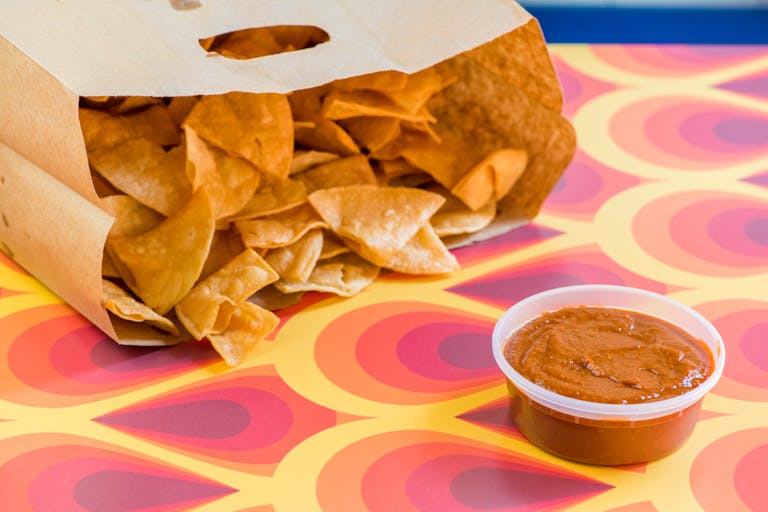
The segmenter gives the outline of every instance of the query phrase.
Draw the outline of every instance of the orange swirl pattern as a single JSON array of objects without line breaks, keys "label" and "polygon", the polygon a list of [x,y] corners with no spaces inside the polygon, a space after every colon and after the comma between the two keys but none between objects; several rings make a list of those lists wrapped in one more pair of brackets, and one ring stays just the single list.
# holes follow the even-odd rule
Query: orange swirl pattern
[{"label": "orange swirl pattern", "polygon": [[[761,510],[768,501],[768,272],[768,47],[555,45],[550,48],[565,94],[564,112],[577,128],[580,150],[533,223],[493,239],[454,251],[463,269],[440,279],[385,275],[362,294],[347,300],[314,293],[281,314],[280,328],[238,368],[228,369],[205,342],[160,349],[118,346],[6,257],[0,253],[0,501],[2,510],[123,512],[212,511],[272,512],[291,511],[578,511],[650,512],[672,510]],[[729,352],[722,380],[706,398],[695,433],[679,451],[657,462],[614,468],[591,467],[561,460],[529,444],[511,421],[504,381],[493,364],[489,335],[500,312],[525,296],[556,286],[581,283],[626,284],[666,294],[694,307],[719,327]]]}]

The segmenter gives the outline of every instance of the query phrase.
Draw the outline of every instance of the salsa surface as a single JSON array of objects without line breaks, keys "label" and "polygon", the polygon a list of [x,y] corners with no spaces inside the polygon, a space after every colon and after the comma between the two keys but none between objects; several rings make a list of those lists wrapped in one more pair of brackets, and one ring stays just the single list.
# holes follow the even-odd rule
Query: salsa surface
[{"label": "salsa surface", "polygon": [[604,307],[576,306],[545,313],[525,324],[509,337],[505,347],[505,356],[515,370],[532,382],[559,394],[583,400],[606,403],[639,403],[664,399],[685,393],[703,382],[713,370],[714,364],[711,352],[703,342],[673,324],[652,316],[632,311]]}]

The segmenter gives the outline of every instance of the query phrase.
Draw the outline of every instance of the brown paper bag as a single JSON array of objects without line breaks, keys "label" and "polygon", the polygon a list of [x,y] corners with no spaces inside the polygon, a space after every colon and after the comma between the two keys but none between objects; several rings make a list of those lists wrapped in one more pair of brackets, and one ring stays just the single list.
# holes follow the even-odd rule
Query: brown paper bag
[{"label": "brown paper bag", "polygon": [[[481,233],[452,240],[455,246],[498,234],[531,220],[573,156],[576,141],[571,125],[560,115],[561,93],[538,23],[516,3],[503,0],[438,0],[371,2],[327,2],[319,9],[315,0],[259,3],[258,9],[249,0],[192,3],[193,9],[176,9],[178,2],[89,2],[85,0],[7,0],[0,5],[0,120],[0,248],[116,341],[137,344],[159,344],[175,341],[162,338],[152,329],[110,318],[102,306],[101,263],[106,236],[114,219],[102,210],[91,176],[78,117],[78,104],[80,96],[137,95],[164,97],[242,91],[283,93],[324,84],[333,80],[388,69],[412,73],[445,60],[460,80],[445,91],[445,101],[437,115],[459,138],[485,148],[522,147],[529,152],[529,166],[501,204],[501,215]],[[239,29],[275,25],[313,25],[329,33],[330,41],[308,49],[249,60],[234,60],[205,53],[198,40]]]}]

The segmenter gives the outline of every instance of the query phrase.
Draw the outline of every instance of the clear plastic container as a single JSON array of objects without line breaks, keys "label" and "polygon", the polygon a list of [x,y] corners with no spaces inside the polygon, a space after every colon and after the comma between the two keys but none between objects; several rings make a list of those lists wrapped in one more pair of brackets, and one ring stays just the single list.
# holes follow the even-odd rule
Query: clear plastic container
[{"label": "clear plastic container", "polygon": [[[668,455],[681,446],[690,435],[697,420],[703,397],[719,381],[725,362],[725,348],[721,336],[710,322],[694,310],[665,296],[636,288],[607,285],[579,285],[548,290],[520,301],[506,311],[498,321],[492,335],[493,351],[496,362],[507,378],[513,415],[516,425],[524,436],[538,446],[561,457],[585,463],[605,465],[622,465],[651,461]],[[616,404],[585,401],[557,394],[533,383],[518,373],[504,357],[504,346],[510,335],[529,320],[545,312],[567,306],[598,306],[631,310],[656,317],[676,325],[704,342],[711,351],[715,365],[711,374],[705,381],[686,393],[667,399],[634,404]]]}]

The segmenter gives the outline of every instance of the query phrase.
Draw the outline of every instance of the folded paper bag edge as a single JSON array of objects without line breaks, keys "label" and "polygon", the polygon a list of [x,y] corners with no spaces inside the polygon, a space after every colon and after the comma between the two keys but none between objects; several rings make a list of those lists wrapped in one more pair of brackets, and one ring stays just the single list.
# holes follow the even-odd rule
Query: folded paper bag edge
[{"label": "folded paper bag edge", "polygon": [[0,241],[8,255],[61,298],[112,338],[116,336],[108,314],[101,304],[101,261],[106,237],[114,219],[4,144],[0,143],[0,205],[3,221],[0,225]]}]

